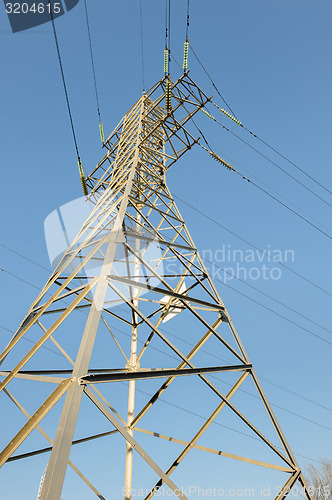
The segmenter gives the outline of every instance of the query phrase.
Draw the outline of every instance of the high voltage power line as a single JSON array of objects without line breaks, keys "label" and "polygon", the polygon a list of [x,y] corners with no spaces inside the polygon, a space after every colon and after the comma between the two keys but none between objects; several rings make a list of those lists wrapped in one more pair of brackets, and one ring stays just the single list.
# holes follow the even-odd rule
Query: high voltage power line
[{"label": "high voltage power line", "polygon": [[84,195],[88,195],[88,189],[86,183],[85,175],[80,156],[76,135],[74,125],[71,109],[69,97],[66,84],[64,72],[61,55],[55,24],[53,12],[53,7],[50,0],[48,0],[49,8],[53,30],[53,32],[57,53],[60,70],[62,81],[67,107],[68,114],[70,122],[72,133],[73,138],[76,151],[78,167],[80,179]]},{"label": "high voltage power line", "polygon": [[[321,229],[316,225],[287,205],[278,198],[257,184],[223,161],[220,161],[230,170],[232,170],[255,187],[288,210],[312,227],[331,240],[332,236]],[[233,132],[221,123],[212,115],[203,109],[202,110],[205,114],[224,129],[233,135],[259,154],[287,175],[293,179],[318,198],[331,207],[332,205],[311,190],[300,181],[286,171],[285,170],[239,136]],[[192,119],[195,126],[199,131],[204,141],[209,148],[209,153],[219,161],[222,159],[213,153],[205,136],[197,126],[194,120]],[[234,118],[218,106],[217,107],[232,119]],[[180,69],[181,69],[179,64],[173,54],[172,57]],[[235,121],[242,126],[242,125],[235,117]],[[318,221],[317,221],[322,227],[326,227]],[[223,99],[228,108],[231,109],[227,104],[225,100]],[[217,93],[221,96],[220,92]],[[310,216],[310,218],[315,219]],[[256,134],[250,133],[254,135]],[[204,149],[204,147],[200,144]]]},{"label": "high voltage power line", "polygon": [[99,122],[99,126],[101,142],[104,143],[105,141],[103,127],[101,117],[101,116],[98,91],[97,86],[95,67],[94,60],[92,45],[90,27],[88,12],[87,5],[87,0],[84,0],[85,15],[86,19],[87,29],[89,44],[91,63],[95,94],[96,99],[97,111]]},{"label": "high voltage power line", "polygon": [[[284,199],[291,205],[298,209],[308,217],[329,231],[332,231],[332,230],[313,217],[288,199],[270,186],[265,183],[260,179],[247,170],[243,167],[239,167],[244,171],[250,174],[251,178],[255,178],[263,185],[269,189],[273,192],[279,197]],[[192,117],[192,121],[200,136],[208,147],[210,154],[215,151],[221,152],[217,149],[219,148],[211,147],[202,131],[198,126],[194,119]],[[270,193],[264,192],[270,196]],[[301,218],[303,217],[299,214],[297,214]],[[246,180],[250,181],[247,177]],[[276,201],[280,202],[277,198]],[[235,165],[237,163],[233,162]],[[226,155],[222,155],[226,157]],[[286,206],[286,208],[290,208]],[[308,220],[309,224],[312,224],[309,222]],[[174,55],[173,58],[174,60]]]},{"label": "high voltage power line", "polygon": [[218,120],[214,116],[210,115],[214,122],[216,123],[243,143],[276,167],[286,175],[292,179],[308,191],[327,205],[332,208],[332,205],[309,188],[295,177],[284,169],[279,165],[264,154],[256,148],[250,144],[237,134],[229,129]]},{"label": "high voltage power line", "polygon": [[[264,154],[256,148],[250,144],[237,134],[232,131],[225,126],[214,117],[213,116],[214,121],[225,130],[231,134],[261,156],[281,171],[300,185],[309,192],[326,204],[332,208],[332,205],[316,193],[309,188],[295,177],[284,169],[279,165]],[[220,111],[224,111],[218,106],[212,102],[213,105],[217,107]],[[241,123],[237,121],[241,127],[245,128]],[[255,134],[251,133],[253,136],[257,137]]]},{"label": "high voltage power line", "polygon": [[225,226],[213,218],[176,195],[173,195],[175,199],[179,200],[181,202],[204,217],[231,234],[253,248],[261,254],[269,258],[279,265],[283,267],[316,288],[330,296],[332,296],[332,294],[312,281],[307,278],[303,275],[294,270],[285,264],[277,260],[264,250],[261,249],[250,242]]},{"label": "high voltage power line", "polygon": [[202,68],[208,77],[217,93],[227,107],[234,116],[236,117],[236,115],[232,109],[228,104],[220,92],[209,74],[199,59],[194,50],[191,43],[189,44],[192,52]]},{"label": "high voltage power line", "polygon": [[[260,379],[264,380],[265,382],[293,395],[295,395],[300,398],[312,403],[315,405],[320,407],[331,412],[332,412],[332,408],[330,408],[317,402],[305,397],[302,395],[298,393],[291,391],[287,388],[274,383],[259,375]],[[185,343],[192,346],[193,344],[187,340],[184,340],[189,337],[184,338],[182,330],[181,332],[173,327],[171,328],[176,331],[182,335],[181,337],[177,337],[173,334],[169,332],[169,329],[167,332],[168,334],[177,338]],[[216,358],[217,359],[225,361],[230,362],[230,360],[227,360],[206,349],[207,348],[201,348],[202,352],[205,352],[211,356]],[[284,407],[283,410],[287,411]]]},{"label": "high voltage power line", "polygon": [[139,0],[139,8],[140,28],[141,48],[141,55],[142,75],[142,88],[144,94],[145,92],[145,72],[144,53],[143,33],[143,24],[142,5],[142,0]]},{"label": "high voltage power line", "polygon": [[[271,403],[271,405],[288,413],[292,414],[297,417],[319,426],[328,430],[332,431],[332,428],[320,423],[306,417],[274,403]],[[223,358],[215,355],[206,349],[202,349],[202,351],[222,361],[227,362],[231,362]],[[169,330],[164,329],[168,334],[180,340],[181,340],[189,345],[193,346],[194,344],[184,340],[183,338],[176,336],[168,331]],[[223,380],[218,377],[214,375],[210,375],[210,377],[220,382],[226,384],[224,385],[232,386],[232,384]],[[240,388],[239,391],[257,399],[260,397],[244,389]],[[263,377],[260,376],[260,379],[266,381]],[[330,411],[331,411],[328,407],[324,407]]]},{"label": "high voltage power line", "polygon": [[332,346],[332,342],[331,342],[320,336],[308,329],[291,320],[285,316],[279,313],[249,296],[232,287],[218,278],[214,277],[214,280],[233,290],[234,291],[239,294],[251,301],[257,304],[281,318],[290,323],[298,327],[304,331],[326,343]]},{"label": "high voltage power line", "polygon": [[286,304],[282,302],[247,282],[235,274],[228,271],[226,269],[203,257],[201,257],[204,262],[213,266],[213,269],[216,268],[222,271],[232,277],[236,279],[242,283],[258,292],[294,313],[300,316],[307,321],[312,323],[330,333],[332,333],[332,330],[321,325],[310,318],[290,307]]},{"label": "high voltage power line", "polygon": [[234,172],[241,177],[246,181],[255,187],[268,196],[281,205],[315,229],[327,237],[327,238],[332,239],[332,236],[327,233],[311,222],[306,218],[280,200],[280,199],[273,195],[250,179],[242,174],[242,173],[224,161],[217,155],[212,151],[207,150],[206,148],[199,143],[201,147],[211,154],[210,155],[223,165],[229,170]]},{"label": "high voltage power line", "polygon": [[[331,195],[332,195],[332,192],[325,186],[292,161],[275,148],[261,138],[256,134],[251,131],[245,126],[241,123],[241,127],[245,129],[249,133],[281,157],[315,183],[321,188]],[[237,117],[230,107],[227,103],[217,87],[215,83],[196,53],[193,48],[191,43],[190,47],[196,59],[211,82],[212,85],[216,91],[219,96],[230,111],[234,116],[237,120]]]},{"label": "high voltage power line", "polygon": [[232,160],[229,156],[224,155],[221,150],[214,146],[210,149],[219,153],[219,154],[223,154],[223,156],[231,161],[232,164],[241,168],[241,171],[243,171],[250,175],[250,177],[255,179],[260,182],[260,184],[264,186],[274,193],[280,198],[286,201],[290,205],[297,209],[313,221],[330,232],[332,232],[332,229],[323,224],[317,219],[297,205],[292,201],[274,188],[267,184],[260,178],[255,175],[250,171],[246,169],[241,165],[241,166],[236,162]]}]

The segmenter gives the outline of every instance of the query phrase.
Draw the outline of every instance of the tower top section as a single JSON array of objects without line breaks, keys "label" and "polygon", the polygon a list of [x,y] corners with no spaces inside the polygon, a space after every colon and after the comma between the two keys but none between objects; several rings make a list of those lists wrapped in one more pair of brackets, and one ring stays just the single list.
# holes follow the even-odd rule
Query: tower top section
[{"label": "tower top section", "polygon": [[[172,83],[169,77],[165,77],[154,85],[150,90],[142,95],[124,116],[102,146],[108,151],[87,178],[87,183],[90,192],[102,191],[108,187],[114,169],[121,167],[121,161],[126,161],[127,157],[123,150],[122,143],[124,126],[128,131],[128,139],[135,140],[138,146],[141,158],[149,151],[157,157],[162,156],[162,161],[156,161],[155,167],[166,170],[198,141],[186,128],[186,124],[190,121],[199,109],[203,108],[210,99],[195,83],[186,72],[176,82]],[[139,129],[139,136],[134,137]],[[136,126],[140,120],[141,126]],[[121,149],[122,154],[118,155]]]}]

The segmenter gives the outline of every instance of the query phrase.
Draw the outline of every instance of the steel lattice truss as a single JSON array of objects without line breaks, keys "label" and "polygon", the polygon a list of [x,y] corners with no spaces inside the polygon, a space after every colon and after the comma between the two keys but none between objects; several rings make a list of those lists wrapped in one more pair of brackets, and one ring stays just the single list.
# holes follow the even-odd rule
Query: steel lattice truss
[{"label": "steel lattice truss", "polygon": [[[230,317],[199,255],[166,183],[165,171],[198,141],[186,130],[186,124],[209,99],[186,74],[171,86],[171,110],[165,111],[166,78],[162,80],[136,102],[104,144],[106,154],[86,180],[90,193],[85,202],[90,206],[90,212],[81,229],[60,258],[54,271],[1,356],[2,365],[0,390],[4,398],[6,394],[27,419],[26,423],[9,441],[0,454],[0,465],[21,457],[14,453],[29,435],[38,431],[48,441],[51,452],[40,499],[60,499],[67,466],[71,467],[100,499],[104,497],[69,459],[82,398],[90,400],[112,426],[112,430],[102,435],[121,434],[126,444],[126,498],[131,498],[132,457],[135,450],[160,478],[145,499],[151,498],[164,483],[181,499],[187,498],[172,481],[171,475],[193,448],[284,473],[286,485],[275,498],[282,500],[298,480],[310,500],[302,474],[276,419]],[[160,397],[181,376],[196,377],[220,402],[189,441],[161,434],[159,429],[149,430],[138,427],[148,412],[157,405]],[[273,453],[283,465],[277,465],[198,445],[198,441],[223,409],[228,407]],[[279,446],[274,445],[233,403],[232,399],[244,382],[250,377],[272,423]],[[140,432],[183,445],[182,450],[164,471],[135,439]],[[23,383],[47,383],[56,385],[34,414],[29,414],[12,392],[11,385],[19,380]],[[105,327],[123,361],[123,368],[114,368],[111,351],[108,357],[109,363],[101,368],[92,368],[91,361],[94,346],[101,327]],[[162,323],[179,315],[182,323],[195,330],[196,345],[184,354],[163,332]],[[124,416],[113,408],[113,401],[108,401],[99,388],[121,381],[129,381],[128,413]],[[194,362],[201,350],[212,338],[234,361],[221,366],[203,366]],[[140,368],[156,338],[178,361],[173,367],[159,366]],[[166,379],[153,395],[134,415],[134,401],[136,380]],[[65,359],[68,366],[57,369],[37,369],[44,344],[51,341]],[[73,330],[74,321],[68,322],[78,312],[84,320],[76,355],[72,356],[62,344]],[[64,402],[54,440],[39,425],[63,397]],[[227,394],[223,394],[208,374],[215,373],[233,373],[235,380]],[[118,323],[131,335],[129,349],[121,344],[113,330]],[[35,345],[22,355],[21,338],[36,328]],[[144,342],[138,349],[137,338]],[[96,435],[82,441],[102,436]]]}]

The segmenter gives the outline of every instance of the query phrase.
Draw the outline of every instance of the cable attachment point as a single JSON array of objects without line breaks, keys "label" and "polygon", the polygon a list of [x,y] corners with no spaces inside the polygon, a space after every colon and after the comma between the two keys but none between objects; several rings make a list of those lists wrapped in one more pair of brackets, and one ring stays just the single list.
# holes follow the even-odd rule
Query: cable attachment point
[{"label": "cable attachment point", "polygon": [[169,112],[171,109],[171,87],[172,83],[170,78],[168,78],[166,82],[166,87],[165,102],[165,106],[167,111]]},{"label": "cable attachment point", "polygon": [[168,74],[168,68],[169,54],[169,50],[167,47],[164,51],[164,72],[166,77]]},{"label": "cable attachment point", "polygon": [[241,122],[234,117],[234,116],[229,113],[224,109],[221,108],[217,105],[213,103],[220,111],[233,121],[237,124],[241,126],[243,126]]},{"label": "cable attachment point", "polygon": [[207,116],[214,121],[217,121],[210,113],[203,108],[200,108],[201,111]]},{"label": "cable attachment point", "polygon": [[82,164],[80,158],[78,160],[78,165],[80,178],[82,186],[83,192],[83,194],[87,196],[88,194],[88,190],[85,177],[83,170]]},{"label": "cable attachment point", "polygon": [[100,120],[99,125],[100,136],[102,144],[106,143],[105,142],[105,138],[104,135],[103,126]]},{"label": "cable attachment point", "polygon": [[231,165],[226,162],[220,157],[218,155],[211,151],[209,151],[210,154],[213,158],[224,166],[229,170],[235,170]]},{"label": "cable attachment point", "polygon": [[185,73],[187,71],[188,67],[188,57],[189,45],[189,41],[187,38],[184,44],[184,50],[183,67],[183,72]]}]

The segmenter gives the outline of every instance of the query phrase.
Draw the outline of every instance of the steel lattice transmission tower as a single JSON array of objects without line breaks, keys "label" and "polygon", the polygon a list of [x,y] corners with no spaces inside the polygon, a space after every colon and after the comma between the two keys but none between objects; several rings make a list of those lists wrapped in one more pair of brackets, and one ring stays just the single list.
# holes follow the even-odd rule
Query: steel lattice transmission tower
[{"label": "steel lattice transmission tower", "polygon": [[[0,465],[21,457],[15,452],[31,433],[40,433],[49,443],[51,452],[40,496],[42,500],[59,500],[68,464],[100,499],[104,496],[71,461],[70,454],[81,404],[91,401],[113,429],[105,434],[121,434],[126,445],[125,462],[125,498],[131,499],[133,452],[137,452],[157,476],[157,482],[147,486],[153,491],[145,496],[150,499],[162,485],[167,485],[181,500],[187,498],[172,480],[172,474],[191,450],[198,449],[285,474],[285,488],[275,498],[282,500],[298,480],[310,500],[302,474],[274,415],[229,315],[199,255],[166,183],[165,171],[198,141],[185,127],[195,114],[209,99],[186,73],[174,84],[166,77],[140,98],[128,112],[103,145],[108,151],[87,179],[89,193],[85,201],[90,211],[79,232],[68,244],[54,271],[1,356],[2,368],[0,389],[26,417],[26,423],[8,441],[0,455]],[[199,426],[189,440],[178,439],[139,428],[138,424],[159,404],[163,393],[186,375],[185,380],[194,378],[218,403],[203,424]],[[198,442],[224,408],[245,424],[255,436],[272,451],[280,465],[200,446]],[[240,387],[250,378],[271,422],[279,445],[274,444],[232,402]],[[161,467],[137,441],[138,433],[148,434],[182,445],[181,450],[166,469]],[[55,386],[53,391],[41,390],[42,402],[33,414],[29,414],[10,387],[18,383],[44,387]],[[181,326],[192,336],[194,346],[186,354],[171,341],[162,326],[168,319],[181,317]],[[117,382],[129,383],[125,412],[117,411],[99,388],[113,386]],[[138,379],[145,384],[151,379],[164,379],[143,406],[135,409],[135,390]],[[105,329],[114,347],[104,353],[103,367],[92,365],[101,327]],[[216,352],[227,353],[232,361],[221,366],[205,366],[199,357],[210,344]],[[42,362],[47,353],[42,347],[51,341],[62,357],[57,368]],[[58,424],[53,440],[39,424],[59,407]],[[178,361],[171,367],[155,363],[155,345],[161,346]],[[216,372],[233,377],[230,390],[225,395],[209,374]],[[35,331],[35,344],[27,351],[21,341],[27,333]],[[130,336],[128,341],[119,341],[114,332],[118,324]],[[77,341],[77,351],[72,348],[71,337]],[[124,362],[120,365],[115,350]],[[35,455],[35,451],[21,456]]]}]

